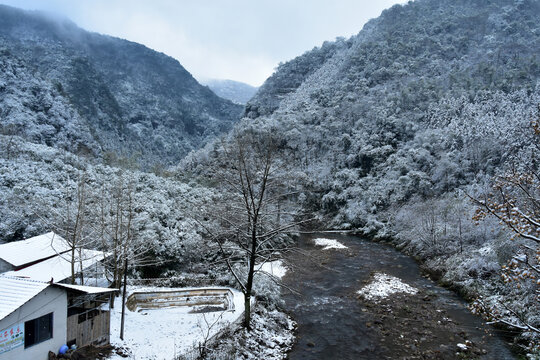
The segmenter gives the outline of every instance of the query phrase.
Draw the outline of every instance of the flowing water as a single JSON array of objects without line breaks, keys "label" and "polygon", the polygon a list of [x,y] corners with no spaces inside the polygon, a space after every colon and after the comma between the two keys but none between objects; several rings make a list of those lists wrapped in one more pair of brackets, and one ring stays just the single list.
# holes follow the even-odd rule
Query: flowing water
[{"label": "flowing water", "polygon": [[[319,234],[301,236],[299,243],[299,253],[289,254],[288,263],[292,268],[284,278],[285,284],[299,292],[284,294],[286,307],[298,324],[298,341],[289,355],[289,359],[382,359],[449,358],[513,359],[514,357],[503,339],[495,334],[481,319],[468,311],[465,302],[454,293],[438,286],[432,281],[423,277],[418,266],[413,259],[386,245],[367,241],[355,236]],[[389,302],[378,304],[359,298],[356,292],[369,282],[374,272],[381,272],[397,277],[406,283],[421,290],[417,295],[397,295]],[[315,237],[333,238],[347,246],[346,250],[323,250],[312,243]],[[463,343],[465,339],[473,342],[476,352],[458,353],[457,343]]]}]

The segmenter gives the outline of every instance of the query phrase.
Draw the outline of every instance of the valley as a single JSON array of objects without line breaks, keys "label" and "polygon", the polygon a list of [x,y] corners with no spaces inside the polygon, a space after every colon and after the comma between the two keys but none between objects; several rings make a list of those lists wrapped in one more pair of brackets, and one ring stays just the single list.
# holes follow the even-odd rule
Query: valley
[{"label": "valley", "polygon": [[[54,231],[74,254],[81,249],[102,252],[104,272],[99,279],[73,269],[69,282],[92,286],[101,281],[114,290],[118,304],[124,283],[134,289],[146,287],[162,291],[214,287],[234,289],[236,310],[221,318],[214,310],[215,328],[200,336],[202,314],[172,308],[171,314],[182,313],[191,344],[180,343],[180,332],[167,330],[167,354],[145,348],[142,334],[133,344],[143,356],[167,359],[369,359],[492,359],[540,359],[540,61],[540,0],[416,0],[391,6],[348,38],[337,37],[280,64],[259,88],[231,80],[209,80],[204,86],[177,59],[138,43],[85,30],[69,20],[0,4],[0,244],[10,244]],[[136,358],[141,357],[115,334],[113,351]],[[288,272],[282,279],[261,269],[282,260]],[[133,313],[139,328],[145,314]],[[218,318],[235,319],[230,327]],[[151,321],[159,329],[159,315]],[[110,325],[118,333],[119,323]]]}]

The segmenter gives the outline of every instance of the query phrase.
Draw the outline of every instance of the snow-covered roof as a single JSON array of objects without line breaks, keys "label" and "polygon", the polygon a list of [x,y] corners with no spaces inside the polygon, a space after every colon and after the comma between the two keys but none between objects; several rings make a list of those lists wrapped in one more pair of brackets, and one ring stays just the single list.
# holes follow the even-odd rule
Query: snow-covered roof
[{"label": "snow-covered roof", "polygon": [[[54,282],[58,282],[70,277],[71,275],[71,253],[68,252],[40,262],[31,266],[19,270],[9,271],[4,273],[3,276],[25,278],[41,281],[50,281],[52,277]],[[103,259],[106,254],[105,252],[85,249],[80,249],[80,257],[79,254],[79,250],[76,251],[75,262],[75,273],[79,273],[81,270],[81,261],[78,260],[82,258],[82,270],[88,269]]]},{"label": "snow-covered roof", "polygon": [[75,285],[59,283],[55,283],[54,286],[77,291],[82,292],[86,294],[98,294],[109,293],[118,291],[120,290],[112,288],[95,287],[89,286]]},{"label": "snow-covered roof", "polygon": [[22,266],[39,260],[44,259],[69,250],[69,246],[65,240],[53,232],[50,232],[45,234],[19,241],[2,244],[0,244],[0,258],[16,267]]},{"label": "snow-covered roof", "polygon": [[[1,320],[8,316],[48,287],[51,286],[50,282],[32,280],[17,277],[5,276],[0,276],[0,320]],[[56,283],[51,285],[66,290],[73,290],[87,294],[100,294],[118,291],[117,289],[113,289],[97,287],[74,285]]]},{"label": "snow-covered roof", "polygon": [[1,320],[16,310],[37,295],[50,285],[48,283],[35,281],[31,280],[8,277],[2,276],[4,277],[0,277],[0,320]]}]

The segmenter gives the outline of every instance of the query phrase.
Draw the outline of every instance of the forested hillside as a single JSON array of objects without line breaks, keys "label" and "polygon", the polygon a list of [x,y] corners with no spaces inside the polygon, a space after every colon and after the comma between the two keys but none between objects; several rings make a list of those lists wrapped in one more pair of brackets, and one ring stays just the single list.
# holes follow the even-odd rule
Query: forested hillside
[{"label": "forested hillside", "polygon": [[[75,211],[85,218],[85,228],[78,230],[83,238],[96,238],[96,225],[100,222],[102,243],[92,242],[92,247],[106,247],[113,242],[112,237],[129,237],[133,244],[129,256],[133,256],[143,245],[145,257],[168,268],[181,268],[213,254],[204,250],[200,230],[189,209],[203,209],[205,203],[218,196],[215,191],[195,184],[190,185],[176,180],[166,170],[168,165],[177,163],[187,152],[201,147],[214,137],[229,130],[240,117],[242,107],[219,97],[206,87],[201,85],[174,59],[132,42],[84,31],[68,20],[37,12],[30,12],[0,5],[0,241],[18,240],[53,230],[65,235],[73,230],[70,215]],[[119,218],[130,219],[129,223],[113,225]]]},{"label": "forested hillside", "polygon": [[[380,17],[367,23],[357,36],[326,43],[279,67],[247,104],[241,128],[279,131],[282,147],[289,150],[286,161],[296,167],[302,194],[298,196],[305,209],[319,213],[319,228],[355,229],[375,239],[389,240],[404,251],[420,258],[437,278],[459,289],[467,296],[481,299],[479,309],[493,318],[502,318],[525,331],[526,336],[538,337],[528,326],[540,326],[537,283],[528,276],[537,271],[539,230],[529,218],[515,218],[520,210],[538,220],[538,207],[519,189],[526,189],[532,198],[539,193],[538,175],[540,80],[540,2],[535,0],[417,0],[385,10]],[[215,159],[219,159],[220,144],[216,144],[186,158],[182,170],[204,174]],[[511,226],[517,223],[528,224],[524,231]],[[510,270],[504,279],[514,285],[504,285],[500,274]],[[501,209],[509,206],[518,210],[500,213]]]},{"label": "forested hillside", "polygon": [[540,13],[540,3],[536,1],[464,1],[420,0],[384,11],[380,18],[370,21],[357,36],[328,43],[280,66],[246,106],[245,115],[253,120],[244,123],[278,128],[286,144],[295,155],[297,164],[314,180],[308,185],[316,195],[306,200],[331,218],[334,226],[351,227],[376,226],[371,230],[379,230],[383,224],[367,224],[372,215],[405,202],[415,195],[437,196],[474,181],[479,176],[496,174],[507,162],[531,155],[534,133],[530,123],[537,118],[538,84],[540,77],[540,28],[536,19]]},{"label": "forested hillside", "polygon": [[135,249],[144,247],[145,257],[152,258],[152,263],[163,263],[164,267],[183,267],[201,260],[210,254],[198,232],[199,226],[190,214],[192,206],[202,210],[219,195],[210,189],[194,184],[180,182],[171,177],[91,163],[86,158],[46,146],[27,142],[18,137],[0,135],[0,238],[4,241],[20,240],[47,231],[70,232],[74,215],[84,219],[83,238],[91,239],[94,247],[107,247],[112,238],[128,240],[133,243],[129,251],[133,259],[137,257]]},{"label": "forested hillside", "polygon": [[0,131],[5,134],[22,136],[30,141],[64,149],[74,153],[103,158],[113,163],[124,157],[148,167],[158,164],[168,165],[176,162],[191,150],[199,148],[211,138],[230,129],[241,113],[241,107],[218,97],[206,87],[200,85],[176,60],[138,44],[104,35],[86,32],[67,20],[40,13],[24,11],[0,5]]}]

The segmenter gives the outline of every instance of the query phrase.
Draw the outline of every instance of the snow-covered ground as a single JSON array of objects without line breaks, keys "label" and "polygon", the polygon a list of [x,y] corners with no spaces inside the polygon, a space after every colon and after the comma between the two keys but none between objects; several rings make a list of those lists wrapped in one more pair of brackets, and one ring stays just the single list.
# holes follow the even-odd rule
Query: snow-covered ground
[{"label": "snow-covered ground", "polygon": [[287,269],[284,265],[282,260],[275,260],[277,261],[267,262],[263,263],[261,266],[257,266],[256,270],[259,271],[265,272],[275,277],[280,279],[286,274],[287,270]]},{"label": "snow-covered ground", "polygon": [[[199,343],[213,336],[230,323],[237,321],[243,315],[243,294],[235,289],[230,289],[233,294],[234,309],[230,310],[204,313],[190,313],[192,307],[174,307],[146,310],[129,311],[126,306],[124,341],[120,340],[121,297],[116,298],[115,305],[111,312],[111,344],[117,347],[127,348],[130,353],[129,359],[173,359],[178,355],[188,351]],[[157,291],[180,290],[178,289],[128,287],[128,295],[134,291]],[[124,359],[118,355],[114,354],[109,358],[115,360]]]},{"label": "snow-covered ground", "polygon": [[368,300],[375,300],[387,297],[396,293],[400,293],[415,294],[419,291],[415,288],[402,282],[399,278],[382,273],[376,273],[373,278],[373,281],[358,291],[361,296]]},{"label": "snow-covered ground", "polygon": [[336,249],[346,249],[347,247],[336,240],[332,239],[321,238],[317,238],[313,240],[316,246],[323,246],[323,250]]},{"label": "snow-covered ground", "polygon": [[216,359],[273,360],[281,360],[287,358],[287,352],[291,349],[295,342],[294,330],[296,325],[292,319],[284,313],[277,310],[269,310],[258,304],[254,310],[252,320],[252,329],[249,333],[243,328],[239,328],[232,332],[228,333],[224,337],[220,338],[211,351],[209,358]]}]

